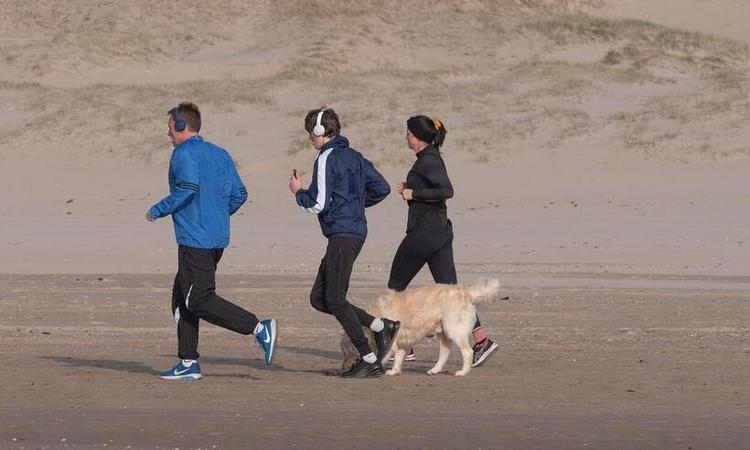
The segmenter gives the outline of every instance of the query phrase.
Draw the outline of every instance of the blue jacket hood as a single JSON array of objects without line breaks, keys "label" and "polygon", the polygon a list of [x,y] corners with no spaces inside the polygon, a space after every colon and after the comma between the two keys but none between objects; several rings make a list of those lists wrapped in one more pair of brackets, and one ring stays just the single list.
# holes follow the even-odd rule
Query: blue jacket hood
[{"label": "blue jacket hood", "polygon": [[332,140],[327,143],[323,145],[319,151],[321,153],[331,148],[349,148],[349,142],[346,137],[341,135],[336,135]]}]

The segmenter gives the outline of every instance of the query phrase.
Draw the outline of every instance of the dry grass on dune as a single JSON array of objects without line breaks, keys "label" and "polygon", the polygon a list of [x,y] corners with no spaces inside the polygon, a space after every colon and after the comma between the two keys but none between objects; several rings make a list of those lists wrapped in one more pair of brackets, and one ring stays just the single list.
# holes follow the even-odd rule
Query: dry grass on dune
[{"label": "dry grass on dune", "polygon": [[[522,26],[543,37],[552,48],[589,47],[608,48],[596,61],[585,64],[569,64],[567,68],[553,62],[543,62],[541,68],[526,64],[525,70],[533,70],[534,76],[540,78],[553,74],[571,81],[587,78],[578,88],[572,82],[574,96],[562,96],[581,104],[580,98],[606,98],[604,88],[615,89],[628,85],[642,86],[633,95],[640,98],[638,105],[622,107],[620,111],[600,116],[596,114],[588,124],[596,128],[607,126],[619,128],[623,146],[647,157],[664,158],[684,162],[730,158],[749,152],[737,141],[726,136],[738,136],[735,130],[741,128],[750,106],[746,92],[750,82],[746,72],[748,65],[748,46],[726,39],[660,26],[644,21],[624,19],[616,20],[584,15],[563,14],[552,17],[538,17]],[[563,89],[547,89],[547,95],[559,96]]]},{"label": "dry grass on dune", "polygon": [[262,16],[250,3],[238,0],[222,1],[220,6],[194,0],[186,0],[177,5],[156,3],[145,0],[134,0],[125,4],[111,0],[106,1],[73,0],[64,2],[0,0],[0,29],[6,41],[0,48],[0,61],[4,62],[7,70],[23,75],[42,76],[52,72],[75,73],[96,68],[135,64],[141,66],[153,65],[165,59],[177,60],[200,49],[232,38],[232,34],[242,24],[249,26],[258,23]]},{"label": "dry grass on dune", "polygon": [[19,126],[0,129],[0,144],[9,149],[15,143],[22,142],[27,146],[42,143],[54,135],[55,147],[80,156],[98,156],[114,154],[141,159],[149,159],[155,155],[159,158],[164,158],[164,118],[168,107],[178,99],[189,98],[199,104],[221,105],[244,104],[254,104],[260,107],[267,106],[271,100],[264,94],[264,88],[251,80],[236,80],[232,82],[199,81],[172,85],[130,86],[100,84],[81,88],[61,89],[50,88],[36,83],[0,83],[0,90],[10,90],[28,118]]},{"label": "dry grass on dune", "polygon": [[625,19],[607,19],[585,15],[566,15],[549,18],[539,18],[528,23],[526,27],[537,31],[560,46],[598,42],[612,43],[613,47],[602,61],[608,64],[616,64],[629,63],[638,68],[659,67],[676,70],[694,71],[744,67],[748,56],[748,46],[729,40],[698,33],[674,29],[639,20]]},{"label": "dry grass on dune", "polygon": [[[115,129],[119,139],[132,143],[132,158],[149,158],[163,147],[163,109],[183,97],[224,111],[245,104],[279,117],[298,118],[309,108],[328,103],[340,110],[354,143],[381,164],[403,164],[403,119],[413,113],[439,114],[451,132],[445,151],[460,153],[469,161],[487,162],[509,152],[558,147],[608,128],[621,138],[612,145],[651,157],[686,160],[726,158],[747,151],[716,140],[734,128],[750,113],[747,47],[732,41],[628,19],[606,19],[595,16],[605,5],[596,0],[473,0],[439,3],[425,1],[327,2],[321,0],[268,2],[226,1],[217,6],[190,0],[181,4],[197,22],[184,27],[174,20],[171,9],[140,0],[123,9],[114,2],[0,2],[6,13],[0,20],[7,45],[0,46],[0,60],[7,64],[0,94],[11,97],[24,119],[0,130],[0,141],[5,149],[54,136],[83,156],[113,152],[112,139],[100,135]],[[213,68],[205,79],[129,84],[104,80],[76,87],[58,88],[48,80],[86,74],[89,70],[127,67],[136,70],[178,62],[208,62]],[[286,156],[296,157],[306,142],[290,137]],[[624,90],[635,100],[623,102],[613,92]],[[567,55],[568,50],[585,55],[581,60]]]}]

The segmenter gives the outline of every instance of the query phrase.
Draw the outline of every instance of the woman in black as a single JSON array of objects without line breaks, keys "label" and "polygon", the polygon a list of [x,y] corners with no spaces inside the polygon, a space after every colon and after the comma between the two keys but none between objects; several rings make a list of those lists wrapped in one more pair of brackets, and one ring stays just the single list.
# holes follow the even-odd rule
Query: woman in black
[{"label": "woman in black", "polygon": [[[453,237],[452,223],[447,217],[446,200],[453,196],[453,189],[443,160],[439,151],[448,132],[440,120],[421,115],[408,118],[406,138],[409,148],[415,152],[417,159],[408,174],[405,182],[398,183],[397,190],[409,206],[406,234],[397,251],[392,264],[388,287],[397,291],[404,291],[426,262],[436,283],[445,284],[457,284],[457,279],[452,247]],[[486,335],[477,317],[473,333],[475,341],[473,367],[481,365],[499,347]],[[406,360],[414,360],[413,349]]]}]

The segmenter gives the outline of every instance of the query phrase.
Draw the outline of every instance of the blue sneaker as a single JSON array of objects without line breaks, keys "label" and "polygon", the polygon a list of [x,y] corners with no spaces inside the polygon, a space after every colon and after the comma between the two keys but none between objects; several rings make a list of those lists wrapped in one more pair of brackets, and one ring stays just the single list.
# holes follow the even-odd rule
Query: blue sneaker
[{"label": "blue sneaker", "polygon": [[255,336],[258,342],[265,354],[265,361],[266,365],[270,365],[273,358],[277,335],[276,323],[276,319],[268,319],[260,322],[263,326],[263,330]]},{"label": "blue sneaker", "polygon": [[167,380],[181,380],[190,381],[200,379],[202,376],[198,361],[196,361],[189,367],[185,366],[181,360],[171,369],[161,373],[161,378]]}]

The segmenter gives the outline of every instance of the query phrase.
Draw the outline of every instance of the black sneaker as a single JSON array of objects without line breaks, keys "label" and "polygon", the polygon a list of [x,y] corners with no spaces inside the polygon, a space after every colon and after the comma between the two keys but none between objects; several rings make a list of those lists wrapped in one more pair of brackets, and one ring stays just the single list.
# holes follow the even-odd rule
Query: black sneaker
[{"label": "black sneaker", "polygon": [[361,378],[380,377],[385,373],[381,363],[378,360],[374,363],[368,363],[360,359],[348,370],[341,373],[339,377],[348,378]]},{"label": "black sneaker", "polygon": [[497,350],[499,346],[490,339],[486,338],[480,342],[476,343],[473,348],[473,362],[471,367],[476,367],[481,365]]},{"label": "black sneaker", "polygon": [[400,328],[400,322],[383,318],[384,325],[384,329],[380,332],[375,333],[375,337],[377,345],[377,358],[378,362],[382,362],[383,360],[388,354]]}]

